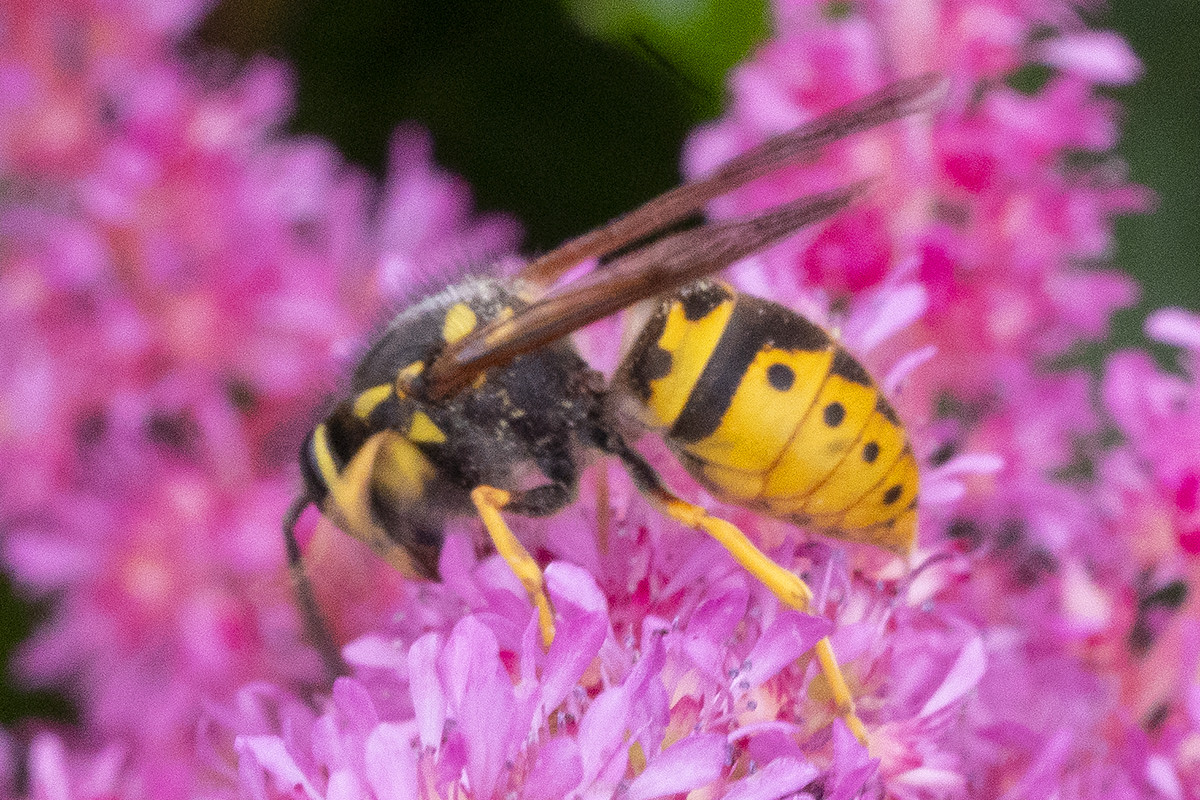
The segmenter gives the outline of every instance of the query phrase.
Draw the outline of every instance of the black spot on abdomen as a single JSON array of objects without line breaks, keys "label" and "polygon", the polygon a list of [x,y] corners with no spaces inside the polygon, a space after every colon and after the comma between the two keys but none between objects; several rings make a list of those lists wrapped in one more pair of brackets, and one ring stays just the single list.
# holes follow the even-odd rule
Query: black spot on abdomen
[{"label": "black spot on abdomen", "polygon": [[671,370],[673,358],[670,353],[662,349],[658,344],[665,328],[666,318],[666,304],[662,305],[643,327],[630,351],[626,356],[614,381],[625,386],[628,391],[646,404],[651,395],[650,381],[664,377]]},{"label": "black spot on abdomen", "polygon": [[825,406],[823,413],[823,418],[826,425],[831,428],[839,426],[845,418],[846,414],[844,406],[839,401],[834,401]]},{"label": "black spot on abdomen", "polygon": [[662,379],[670,374],[673,364],[673,357],[671,353],[663,349],[656,343],[651,343],[633,362],[629,370],[629,377],[631,385],[643,402],[648,401],[652,393],[650,385],[651,381]]},{"label": "black spot on abdomen", "polygon": [[780,392],[786,392],[793,386],[795,379],[795,371],[790,367],[781,363],[776,363],[769,366],[767,373],[767,379],[772,388]]}]

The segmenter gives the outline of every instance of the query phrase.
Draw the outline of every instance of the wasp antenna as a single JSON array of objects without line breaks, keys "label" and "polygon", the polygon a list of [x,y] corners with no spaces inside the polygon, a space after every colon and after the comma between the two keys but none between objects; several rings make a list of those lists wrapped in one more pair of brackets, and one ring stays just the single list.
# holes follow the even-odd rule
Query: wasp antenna
[{"label": "wasp antenna", "polygon": [[330,683],[337,677],[349,674],[349,670],[319,609],[311,582],[306,571],[301,550],[295,535],[295,528],[301,515],[314,500],[306,494],[300,494],[290,505],[283,519],[283,530],[289,569],[294,592],[302,614],[305,633],[310,642],[320,653]]}]

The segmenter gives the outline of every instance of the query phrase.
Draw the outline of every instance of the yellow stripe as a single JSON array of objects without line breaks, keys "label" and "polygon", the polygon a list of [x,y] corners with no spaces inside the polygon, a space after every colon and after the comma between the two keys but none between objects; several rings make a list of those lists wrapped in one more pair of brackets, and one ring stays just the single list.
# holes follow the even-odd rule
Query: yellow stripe
[{"label": "yellow stripe", "polygon": [[393,386],[388,384],[382,384],[363,391],[354,399],[353,408],[355,415],[362,419],[366,420],[375,408],[392,394]]},{"label": "yellow stripe", "polygon": [[411,388],[412,381],[423,372],[425,365],[423,361],[416,361],[404,367],[398,371],[395,386],[395,391],[398,398],[403,399],[407,397]]},{"label": "yellow stripe", "polygon": [[325,423],[316,426],[313,436],[313,449],[316,462],[327,487],[331,487],[335,485],[339,478],[337,467],[329,447]]},{"label": "yellow stripe", "polygon": [[408,440],[419,443],[439,444],[446,442],[446,436],[438,426],[423,412],[417,411],[413,415],[408,434]]},{"label": "yellow stripe", "polygon": [[649,428],[661,430],[669,428],[677,419],[717,344],[734,309],[735,298],[730,298],[696,321],[687,320],[682,302],[672,301],[657,346],[671,354],[671,371],[662,378],[650,381],[650,396],[643,406],[642,420]]},{"label": "yellow stripe", "polygon": [[449,344],[454,344],[473,331],[477,324],[477,315],[466,303],[457,303],[447,311],[443,323],[443,339]]}]

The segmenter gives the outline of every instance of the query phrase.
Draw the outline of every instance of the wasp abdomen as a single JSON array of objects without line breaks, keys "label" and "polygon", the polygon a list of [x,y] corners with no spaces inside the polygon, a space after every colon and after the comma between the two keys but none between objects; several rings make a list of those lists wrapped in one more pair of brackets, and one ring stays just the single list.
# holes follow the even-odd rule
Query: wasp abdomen
[{"label": "wasp abdomen", "polygon": [[723,284],[707,281],[687,287],[663,302],[624,361],[618,375],[618,387],[631,399],[636,418],[666,439],[695,478],[724,500],[797,521],[841,538],[867,541],[900,550],[909,548],[915,529],[916,466],[899,420],[864,368],[821,328],[779,304],[736,292]]}]

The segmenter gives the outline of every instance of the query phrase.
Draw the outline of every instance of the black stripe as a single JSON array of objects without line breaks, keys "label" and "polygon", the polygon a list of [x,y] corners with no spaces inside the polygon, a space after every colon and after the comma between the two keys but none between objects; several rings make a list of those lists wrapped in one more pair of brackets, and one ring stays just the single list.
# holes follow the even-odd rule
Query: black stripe
[{"label": "black stripe", "polygon": [[341,472],[370,436],[370,430],[367,424],[353,413],[351,402],[340,403],[325,420],[327,442],[338,472]]},{"label": "black stripe", "polygon": [[[340,474],[368,438],[369,431],[365,423],[354,415],[350,402],[343,402],[336,407],[324,421],[326,445],[336,473]],[[314,503],[321,505],[328,493],[329,488],[320,469],[314,430],[308,434],[302,447],[300,460],[302,476],[306,486],[306,493]]]},{"label": "black stripe", "polygon": [[851,382],[867,387],[872,387],[872,381],[866,370],[843,348],[839,347],[834,357],[830,372]]},{"label": "black stripe", "polygon": [[900,427],[901,423],[894,409],[880,393],[877,396],[875,411],[879,413],[886,419],[895,426]]},{"label": "black stripe", "polygon": [[825,349],[830,343],[828,336],[821,328],[782,306],[752,296],[738,295],[734,309],[711,355],[670,432],[670,437],[685,442],[697,442],[709,436],[717,430],[749,366],[759,351],[766,347],[793,350],[815,351]]},{"label": "black stripe", "polygon": [[709,281],[701,281],[683,288],[678,294],[678,301],[682,308],[686,321],[695,322],[702,319],[723,303],[732,298],[731,292],[723,285]]},{"label": "black stripe", "polygon": [[314,432],[310,432],[304,441],[300,455],[300,463],[301,473],[306,489],[305,494],[314,504],[321,505],[328,494],[329,489],[317,463],[317,455],[314,450]]},{"label": "black stripe", "polygon": [[669,373],[673,360],[670,353],[662,349],[658,343],[664,330],[667,318],[665,305],[658,309],[643,328],[635,344],[626,357],[613,383],[623,384],[629,392],[639,398],[643,404],[648,402],[652,394],[650,381],[663,378]]}]

